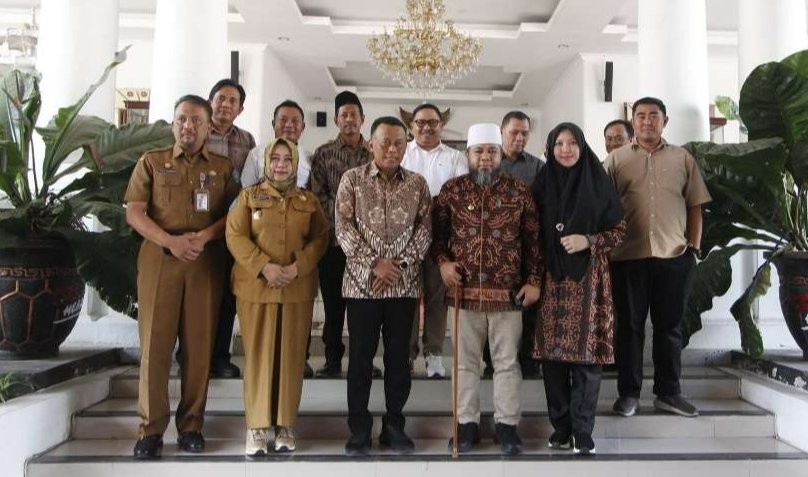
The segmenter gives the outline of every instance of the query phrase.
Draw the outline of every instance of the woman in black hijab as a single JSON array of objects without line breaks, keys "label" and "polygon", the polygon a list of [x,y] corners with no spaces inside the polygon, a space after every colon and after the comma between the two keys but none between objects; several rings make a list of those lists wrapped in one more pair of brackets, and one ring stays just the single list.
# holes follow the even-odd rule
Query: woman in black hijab
[{"label": "woman in black hijab", "polygon": [[573,123],[561,123],[549,133],[546,149],[547,163],[533,184],[533,193],[538,207],[545,268],[535,334],[534,358],[542,360],[549,415],[554,431],[549,440],[549,447],[557,449],[573,448],[576,454],[594,454],[596,449],[591,436],[601,380],[601,365],[613,362],[614,319],[608,255],[612,248],[620,244],[625,236],[625,226],[621,204],[615,189],[597,157],[588,145],[580,128]]}]

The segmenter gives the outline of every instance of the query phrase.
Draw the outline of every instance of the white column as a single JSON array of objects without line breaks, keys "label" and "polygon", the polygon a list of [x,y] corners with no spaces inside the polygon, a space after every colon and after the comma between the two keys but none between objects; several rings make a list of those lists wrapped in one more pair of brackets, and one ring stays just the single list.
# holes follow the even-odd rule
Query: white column
[{"label": "white column", "polygon": [[[40,125],[46,125],[60,108],[73,104],[84,94],[89,86],[96,82],[108,64],[112,62],[118,46],[119,18],[119,0],[41,0],[40,33],[37,52],[37,69],[42,75],[40,87],[43,102],[39,120]],[[95,115],[114,124],[115,117],[115,76],[114,69],[105,82],[99,87],[81,110],[83,115]],[[84,314],[79,321],[87,321],[86,315],[96,318],[108,313],[108,309],[93,289],[88,288],[85,295]],[[92,219],[91,228],[98,230],[99,225],[96,219]],[[37,157],[42,159],[42,152],[37,152]],[[44,145],[35,144],[38,150]]]},{"label": "white column", "polygon": [[804,49],[808,46],[806,19],[806,0],[739,0],[738,27],[739,89],[751,71],[760,64],[771,61],[778,61],[795,52]]},{"label": "white column", "polygon": [[696,140],[709,140],[709,107],[705,0],[643,0],[638,2],[638,53],[639,89],[637,98],[644,96],[658,97],[665,103],[670,121],[664,132],[665,138],[674,145]]},{"label": "white column", "polygon": [[227,24],[228,7],[227,0],[157,0],[154,45],[154,56],[150,102],[150,122],[159,119],[172,120],[174,102],[183,94],[196,94],[206,98],[211,87],[219,80],[229,76],[229,54],[227,40],[228,29]]},{"label": "white column", "polygon": [[[37,70],[42,74],[41,89],[43,101],[40,124],[46,124],[59,108],[70,105],[79,99],[90,85],[95,82],[113,58],[118,45],[119,0],[41,0],[40,31],[37,55]],[[83,114],[96,115],[110,122],[114,121],[115,93],[115,79],[113,73],[82,109]]]}]

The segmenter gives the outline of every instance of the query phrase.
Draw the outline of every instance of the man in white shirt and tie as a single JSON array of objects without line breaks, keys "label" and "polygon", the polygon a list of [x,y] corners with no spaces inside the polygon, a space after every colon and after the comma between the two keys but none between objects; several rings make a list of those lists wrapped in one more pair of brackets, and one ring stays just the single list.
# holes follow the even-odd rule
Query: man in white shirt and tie
[{"label": "man in white shirt and tie", "polygon": [[[422,103],[413,110],[413,117],[410,127],[415,139],[408,143],[402,166],[423,176],[426,180],[433,199],[438,195],[443,184],[450,179],[469,173],[467,159],[463,153],[446,145],[441,142],[441,134],[444,124],[443,118],[437,106],[429,103]],[[423,264],[424,327],[422,345],[427,377],[434,378],[444,377],[446,372],[442,362],[443,345],[445,337],[447,310],[444,300],[446,290],[440,275],[439,268],[428,255]],[[410,357],[413,362],[418,356],[418,325],[420,314],[420,306],[416,311],[411,339]]]}]

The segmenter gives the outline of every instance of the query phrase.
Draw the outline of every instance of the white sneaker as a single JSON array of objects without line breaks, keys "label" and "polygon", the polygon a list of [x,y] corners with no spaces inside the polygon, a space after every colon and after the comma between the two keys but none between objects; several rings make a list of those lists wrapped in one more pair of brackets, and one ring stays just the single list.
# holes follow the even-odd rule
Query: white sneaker
[{"label": "white sneaker", "polygon": [[295,451],[296,442],[293,430],[291,427],[279,426],[277,428],[274,445],[274,450],[277,452],[290,452]]},{"label": "white sneaker", "polygon": [[446,372],[442,362],[442,357],[438,355],[429,354],[425,356],[426,372],[428,378],[432,378],[436,377],[441,378],[445,376]]},{"label": "white sneaker", "polygon": [[266,455],[268,452],[269,439],[268,438],[268,428],[253,428],[251,429],[247,429],[246,434],[246,439],[245,452],[247,456],[259,456]]}]

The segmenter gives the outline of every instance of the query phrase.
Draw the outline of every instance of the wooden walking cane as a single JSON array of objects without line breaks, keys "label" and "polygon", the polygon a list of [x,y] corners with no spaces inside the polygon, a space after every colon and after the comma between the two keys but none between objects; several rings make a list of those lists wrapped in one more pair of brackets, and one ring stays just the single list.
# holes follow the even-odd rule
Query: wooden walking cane
[{"label": "wooden walking cane", "polygon": [[458,284],[454,286],[454,292],[453,337],[452,335],[453,350],[452,388],[453,427],[452,450],[452,458],[457,459],[459,455],[458,448],[458,373],[458,339],[459,333],[458,329],[460,293]]}]

